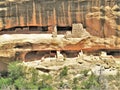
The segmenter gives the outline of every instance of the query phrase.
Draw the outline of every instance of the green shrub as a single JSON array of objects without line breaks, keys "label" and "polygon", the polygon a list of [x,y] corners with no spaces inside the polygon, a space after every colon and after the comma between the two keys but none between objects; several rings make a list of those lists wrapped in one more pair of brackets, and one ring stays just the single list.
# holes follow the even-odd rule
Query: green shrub
[{"label": "green shrub", "polygon": [[31,79],[30,82],[34,84],[38,84],[37,83],[39,76],[39,74],[37,70],[33,68],[31,68],[30,72],[28,73],[32,75],[30,79]]},{"label": "green shrub", "polygon": [[13,81],[14,83],[14,80],[18,79],[19,77],[23,76],[23,67],[20,65],[18,65],[18,62],[13,62],[9,64],[8,67],[9,76]]},{"label": "green shrub", "polygon": [[23,77],[20,77],[14,81],[14,85],[16,88],[23,89],[26,85],[26,83]]},{"label": "green shrub", "polygon": [[73,80],[73,84],[78,84],[78,78],[74,78]]},{"label": "green shrub", "polygon": [[67,76],[68,72],[68,70],[67,66],[65,66],[60,73],[60,78],[61,78],[65,76]]},{"label": "green shrub", "polygon": [[11,83],[11,78],[0,78],[0,88],[9,86]]},{"label": "green shrub", "polygon": [[52,90],[52,86],[50,85],[52,82],[52,76],[50,75],[41,75],[40,78],[41,79],[43,80],[39,82],[39,89],[41,90],[45,90],[43,89],[48,90]]},{"label": "green shrub", "polygon": [[81,84],[84,89],[89,89],[94,86],[95,87],[99,87],[99,85],[98,78],[99,80],[98,76],[96,76],[93,74],[89,76],[87,80],[83,81]]},{"label": "green shrub", "polygon": [[[15,86],[16,89],[21,89],[19,90],[26,89],[37,89],[38,87],[37,80],[38,82],[38,73],[36,69],[32,68],[29,73],[25,71],[24,65],[23,67],[19,62],[13,62],[9,64],[8,67],[8,73],[9,71],[8,77],[4,78],[1,78],[0,80],[0,89],[2,86],[1,85],[3,85],[7,87],[9,87],[11,85]],[[29,79],[30,80],[27,80],[27,76],[25,75],[29,74],[32,75]]]}]

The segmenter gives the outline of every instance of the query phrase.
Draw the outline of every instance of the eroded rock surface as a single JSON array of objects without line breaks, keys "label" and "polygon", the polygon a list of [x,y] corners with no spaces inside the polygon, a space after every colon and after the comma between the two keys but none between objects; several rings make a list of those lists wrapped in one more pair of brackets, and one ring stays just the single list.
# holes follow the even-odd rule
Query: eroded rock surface
[{"label": "eroded rock surface", "polygon": [[[108,38],[100,38],[92,36],[87,36],[79,38],[65,38],[65,36],[63,35],[56,35],[58,36],[54,38],[53,39],[52,34],[28,34],[30,35],[24,34],[6,35],[1,35],[0,38],[0,56],[3,57],[13,58],[14,57],[16,59],[20,59],[24,60],[26,58],[24,57],[29,57],[30,60],[30,57],[25,55],[28,55],[38,57],[38,60],[43,55],[44,55],[46,51],[46,53],[45,57],[50,55],[54,56],[57,50],[66,52],[73,51],[79,51],[83,50],[87,52],[92,52],[101,50],[116,51],[118,50],[119,52],[120,48],[119,37],[115,37],[115,36]],[[52,50],[53,54],[49,52],[51,52]],[[42,51],[44,52],[42,55]],[[41,51],[41,55],[40,54]]]},{"label": "eroded rock surface", "polygon": [[119,23],[120,19],[119,21],[120,17],[120,8],[117,4],[112,7],[108,6],[104,6],[98,7],[93,8],[93,11],[92,12],[87,14],[86,17],[86,22],[87,30],[93,35],[95,35],[103,37],[108,37],[114,35],[119,36],[120,29],[119,31],[120,21]]},{"label": "eroded rock surface", "polygon": [[[35,33],[36,29],[38,32],[36,33],[40,33],[44,31],[46,32],[44,33],[48,33],[53,31],[55,25],[59,26],[60,27],[72,27],[72,24],[75,23],[81,23],[87,28],[86,30],[93,35],[101,37],[108,37],[112,35],[119,36],[120,36],[120,1],[118,0],[43,0],[18,0],[1,0],[0,3],[0,28],[4,31],[1,33],[12,33],[10,32],[3,32],[5,31],[16,31],[13,33],[29,33],[26,29],[30,30],[29,29],[28,27],[32,27],[30,29],[31,33]],[[48,32],[45,31],[49,30],[48,31]]]}]

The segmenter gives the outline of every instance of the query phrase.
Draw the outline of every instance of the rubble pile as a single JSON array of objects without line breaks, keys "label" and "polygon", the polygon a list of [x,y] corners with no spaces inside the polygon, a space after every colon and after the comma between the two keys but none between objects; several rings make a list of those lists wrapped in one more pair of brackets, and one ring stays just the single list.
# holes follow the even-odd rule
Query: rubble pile
[{"label": "rubble pile", "polygon": [[[106,52],[102,52],[100,56],[87,55],[82,52],[84,51],[81,51],[78,55],[78,57],[70,58],[66,58],[58,51],[57,50],[57,55],[53,58],[54,57],[50,58],[51,57],[47,58],[42,58],[42,60],[40,60],[29,62],[25,62],[22,64],[28,67],[32,67],[37,69],[41,71],[40,72],[49,74],[50,73],[52,72],[57,73],[57,71],[62,69],[62,68],[66,66],[70,68],[71,66],[76,67],[76,65],[78,70],[81,69],[91,69],[90,71],[96,75],[102,74],[105,75],[116,75],[117,73],[116,61],[114,60],[116,60],[114,57],[107,55],[106,56]],[[45,72],[41,70],[49,70],[49,72]]]}]

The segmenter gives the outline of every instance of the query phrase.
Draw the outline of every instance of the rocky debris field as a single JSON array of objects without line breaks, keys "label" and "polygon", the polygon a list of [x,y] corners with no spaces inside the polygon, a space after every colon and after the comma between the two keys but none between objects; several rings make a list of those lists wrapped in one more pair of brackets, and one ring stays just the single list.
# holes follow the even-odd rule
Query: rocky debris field
[{"label": "rocky debris field", "polygon": [[[89,89],[92,90],[97,90],[98,88],[102,88],[101,89],[104,90],[103,88],[108,88],[106,89],[105,90],[118,90],[120,89],[119,85],[116,84],[120,82],[111,78],[113,76],[113,77],[119,75],[120,71],[120,59],[117,58],[117,59],[111,56],[105,54],[107,53],[103,52],[102,51],[101,55],[97,56],[83,54],[82,50],[77,57],[73,58],[58,57],[50,58],[43,58],[42,60],[38,60],[29,62],[24,62],[21,64],[27,68],[26,71],[27,72],[29,73],[29,68],[33,68],[37,70],[39,73],[39,75],[43,75],[52,76],[52,80],[49,84],[53,86],[56,90],[58,89],[63,90],[71,90],[72,85],[76,85],[77,90],[81,89],[79,88],[86,89],[87,89],[87,84],[83,84],[83,82],[88,82],[92,75],[96,75],[93,77],[97,77],[99,78],[99,82],[95,81],[96,83],[94,86],[93,82],[94,84],[94,79],[93,81],[89,81],[91,82],[91,86],[88,85]],[[100,84],[100,86],[95,85],[97,84]],[[110,79],[110,77],[112,81],[108,80]],[[75,82],[73,81],[76,80]],[[78,83],[75,83],[76,82]]]},{"label": "rocky debris field", "polygon": [[[81,51],[78,56],[78,57],[71,58],[67,58],[63,56],[59,56],[59,54],[56,59],[56,57],[52,58],[48,57],[50,58],[42,58],[41,60],[37,60],[29,62],[23,62],[23,65],[30,67],[33,67],[39,70],[44,73],[46,73],[46,74],[51,72],[60,70],[64,67],[66,66],[69,67],[73,66],[74,68],[78,69],[78,72],[81,67],[83,69],[81,70],[87,69],[91,69],[93,73],[97,75],[101,74],[108,75],[113,75],[117,74],[117,64],[119,64],[120,62],[118,58],[114,58],[113,56],[109,55],[98,56],[88,55],[85,54],[81,55]],[[111,73],[106,73],[104,72],[108,72],[107,71]],[[76,69],[75,71],[77,72]],[[61,53],[60,55],[62,55]],[[101,69],[101,73],[100,71]],[[46,72],[47,71],[49,72]]]}]

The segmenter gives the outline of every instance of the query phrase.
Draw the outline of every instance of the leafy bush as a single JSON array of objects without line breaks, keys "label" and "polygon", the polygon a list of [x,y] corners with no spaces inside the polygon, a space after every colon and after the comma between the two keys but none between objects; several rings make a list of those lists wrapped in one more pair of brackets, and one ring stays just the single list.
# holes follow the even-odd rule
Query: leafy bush
[{"label": "leafy bush", "polygon": [[61,78],[65,76],[67,76],[68,72],[68,70],[67,66],[65,66],[60,73],[60,78]]},{"label": "leafy bush", "polygon": [[95,74],[92,74],[88,77],[89,78],[81,83],[83,88],[85,89],[89,89],[94,86],[95,87],[99,87],[99,81],[98,83],[99,77],[94,75]]},{"label": "leafy bush", "polygon": [[23,71],[23,67],[20,65],[17,64],[20,62],[13,62],[9,64],[8,67],[9,76],[13,81],[14,83],[14,79],[15,80],[24,75]]},{"label": "leafy bush", "polygon": [[33,68],[27,68],[23,66],[18,62],[13,62],[9,64],[8,69],[8,73],[9,71],[8,77],[4,78],[0,78],[0,86],[1,90],[3,88],[7,89],[5,88],[12,88],[14,90],[15,88],[21,90],[26,89],[31,90],[35,89],[33,90],[43,90],[41,89],[46,90],[52,90],[52,88],[48,83],[50,82],[51,76],[49,75],[45,75],[41,76],[42,81],[39,81],[39,77],[40,77],[37,70]]},{"label": "leafy bush", "polygon": [[52,86],[50,84],[52,83],[52,79],[51,75],[41,75],[40,77],[41,81],[39,83],[39,89],[41,90],[45,90],[43,89],[48,90],[52,90]]},{"label": "leafy bush", "polygon": [[9,86],[11,83],[11,78],[0,78],[0,88]]}]

